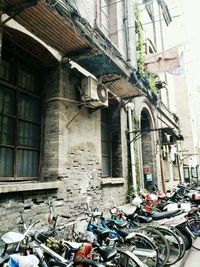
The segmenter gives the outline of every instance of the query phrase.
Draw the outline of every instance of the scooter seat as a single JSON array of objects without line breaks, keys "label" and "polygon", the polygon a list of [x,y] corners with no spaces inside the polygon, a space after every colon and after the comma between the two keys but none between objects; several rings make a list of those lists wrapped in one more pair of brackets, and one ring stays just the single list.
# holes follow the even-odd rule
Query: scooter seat
[{"label": "scooter seat", "polygon": [[156,212],[152,213],[151,217],[152,217],[153,220],[159,220],[167,218],[170,218],[176,215],[181,212],[180,209],[176,209],[178,210],[169,211],[161,212]]},{"label": "scooter seat", "polygon": [[120,229],[116,229],[117,233],[122,237],[124,238],[129,235],[129,232],[126,230]]},{"label": "scooter seat", "polygon": [[106,262],[107,262],[111,260],[116,256],[117,252],[117,250],[113,248],[101,247],[97,248],[99,249],[99,252],[105,263]]},{"label": "scooter seat", "polygon": [[108,237],[110,232],[109,230],[102,229],[96,228],[95,230],[94,228],[94,232],[98,237],[98,238],[102,239],[102,240]]},{"label": "scooter seat", "polygon": [[13,244],[21,242],[25,237],[23,234],[15,232],[9,231],[11,232],[8,232],[2,235],[1,238],[3,241],[5,243],[9,245],[9,244]]},{"label": "scooter seat", "polygon": [[153,220],[152,217],[145,216],[139,215],[138,214],[137,219],[140,221],[138,222],[145,223],[149,223]]},{"label": "scooter seat", "polygon": [[116,227],[117,225],[117,228],[122,229],[120,228],[124,228],[127,224],[128,222],[127,221],[123,221],[119,222],[118,221],[114,221]]}]

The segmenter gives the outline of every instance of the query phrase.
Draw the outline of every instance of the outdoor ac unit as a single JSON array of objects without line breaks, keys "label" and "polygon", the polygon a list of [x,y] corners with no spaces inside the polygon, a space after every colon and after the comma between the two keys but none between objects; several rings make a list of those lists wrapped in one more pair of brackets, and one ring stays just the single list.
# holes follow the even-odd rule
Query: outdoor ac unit
[{"label": "outdoor ac unit", "polygon": [[81,87],[82,95],[81,97],[84,102],[88,104],[90,105],[88,106],[95,108],[105,106],[107,107],[108,105],[108,91],[105,85],[101,84],[99,84],[98,80],[94,79],[95,78],[88,76],[90,77],[83,78],[81,82]]}]

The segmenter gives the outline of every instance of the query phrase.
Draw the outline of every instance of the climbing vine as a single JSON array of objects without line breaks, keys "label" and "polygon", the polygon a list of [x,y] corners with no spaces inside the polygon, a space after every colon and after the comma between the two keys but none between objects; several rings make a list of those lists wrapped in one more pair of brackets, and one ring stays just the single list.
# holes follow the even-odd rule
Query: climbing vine
[{"label": "climbing vine", "polygon": [[135,10],[136,28],[137,40],[136,44],[137,58],[137,62],[138,70],[140,73],[140,74],[144,76],[148,79],[150,88],[156,95],[157,93],[157,88],[155,84],[157,75],[152,74],[145,71],[145,42],[144,33],[141,22],[141,18],[139,6],[138,2],[136,0],[135,6]]},{"label": "climbing vine", "polygon": [[142,29],[140,14],[139,5],[136,1],[135,6],[135,11],[136,27],[137,39],[136,46],[137,56],[137,60],[138,70],[142,75],[145,74],[144,62],[145,56],[145,49],[144,36],[143,27]]},{"label": "climbing vine", "polygon": [[157,76],[153,74],[149,73],[147,74],[149,81],[151,90],[156,94],[158,93],[158,90],[155,84],[156,84],[156,78]]}]

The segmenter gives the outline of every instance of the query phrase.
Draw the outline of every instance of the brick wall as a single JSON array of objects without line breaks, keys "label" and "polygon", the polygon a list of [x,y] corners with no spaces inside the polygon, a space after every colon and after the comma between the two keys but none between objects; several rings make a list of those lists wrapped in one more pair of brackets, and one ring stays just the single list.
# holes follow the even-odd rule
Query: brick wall
[{"label": "brick wall", "polygon": [[[122,153],[122,159],[123,163],[121,176],[125,178],[125,182],[102,185],[101,168],[101,143],[100,120],[100,110],[92,112],[87,108],[83,108],[79,104],[80,99],[77,87],[79,79],[77,73],[72,72],[68,67],[59,67],[54,70],[48,72],[44,78],[45,82],[43,96],[44,123],[43,132],[43,150],[41,164],[41,179],[47,181],[58,180],[60,184],[58,190],[39,190],[31,191],[31,182],[29,191],[25,192],[0,194],[0,211],[2,216],[0,234],[12,229],[18,219],[19,221],[20,210],[24,211],[25,220],[31,220],[40,219],[41,223],[45,224],[47,220],[49,197],[53,200],[56,213],[64,213],[72,216],[78,213],[87,202],[93,207],[98,207],[104,211],[114,203],[118,205],[125,202],[127,186],[126,183],[126,148],[126,138],[124,132],[125,128],[121,129],[122,137],[120,141],[121,145],[121,149],[117,149],[118,153]],[[122,126],[126,127],[126,116],[124,111],[121,111],[123,120],[121,122]],[[51,99],[59,96],[59,100]],[[75,101],[69,101],[70,98]],[[60,99],[65,97],[65,100]]]}]

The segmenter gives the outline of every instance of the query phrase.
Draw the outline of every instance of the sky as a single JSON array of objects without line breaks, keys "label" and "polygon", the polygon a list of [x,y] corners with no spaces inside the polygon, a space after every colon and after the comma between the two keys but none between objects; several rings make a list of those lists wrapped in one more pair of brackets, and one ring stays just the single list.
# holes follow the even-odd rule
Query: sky
[{"label": "sky", "polygon": [[199,64],[200,64],[200,30],[200,1],[198,0],[182,0],[183,6],[183,17],[184,21],[185,39],[187,47],[186,60],[186,67],[188,70],[191,76],[200,84]]}]

